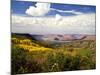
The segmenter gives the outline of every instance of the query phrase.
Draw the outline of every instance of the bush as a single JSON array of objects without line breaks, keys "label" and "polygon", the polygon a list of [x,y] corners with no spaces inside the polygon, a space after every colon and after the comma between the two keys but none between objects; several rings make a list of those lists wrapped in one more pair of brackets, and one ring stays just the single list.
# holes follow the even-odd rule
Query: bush
[{"label": "bush", "polygon": [[[94,49],[95,44],[94,43],[96,42],[90,41],[81,41],[73,42],[65,44],[66,43],[62,44],[64,43],[58,45],[58,44],[55,44],[53,45],[48,42],[47,43],[41,42],[40,45],[38,41],[35,42],[30,39],[25,40],[24,37],[20,39],[19,37],[21,36],[18,36],[18,38],[14,37],[13,38],[15,39],[12,39],[12,46],[11,61],[12,65],[11,63],[11,70],[12,74],[16,74],[31,73],[48,72],[52,72],[65,71],[80,70],[95,69],[96,65],[95,56],[95,47]],[[30,51],[30,49],[31,49],[34,48],[34,50]],[[87,43],[88,45],[90,47],[87,47]],[[60,46],[58,47],[56,47],[56,45]],[[23,39],[24,41],[24,42],[22,41]]]}]

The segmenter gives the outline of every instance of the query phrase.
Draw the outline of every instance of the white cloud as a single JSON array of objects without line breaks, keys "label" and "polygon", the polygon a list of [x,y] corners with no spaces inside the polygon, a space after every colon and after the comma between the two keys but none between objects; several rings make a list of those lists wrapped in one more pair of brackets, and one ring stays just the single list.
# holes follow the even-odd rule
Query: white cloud
[{"label": "white cloud", "polygon": [[56,20],[61,20],[62,18],[62,16],[58,14],[56,14],[55,17]]},{"label": "white cloud", "polygon": [[95,34],[95,13],[91,13],[93,14],[85,14],[74,16],[65,17],[58,15],[55,16],[57,17],[24,17],[20,16],[12,15],[12,32],[19,33],[25,33],[40,34]]},{"label": "white cloud", "polygon": [[52,8],[51,10],[55,10],[59,12],[65,13],[67,13],[65,14],[70,13],[78,15],[82,14],[84,13],[73,10],[68,11],[67,9],[67,11],[63,10],[56,9]]},{"label": "white cloud", "polygon": [[27,9],[25,13],[32,16],[43,16],[49,12],[50,10],[54,10],[60,12],[67,13],[65,14],[69,13],[76,14],[77,15],[82,14],[84,13],[73,10],[67,11],[51,8],[50,9],[51,4],[49,3],[36,3],[35,6],[31,6]]},{"label": "white cloud", "polygon": [[33,16],[42,16],[49,12],[50,8],[50,3],[39,3],[35,4],[35,6],[30,6],[29,9],[26,10],[26,14]]}]

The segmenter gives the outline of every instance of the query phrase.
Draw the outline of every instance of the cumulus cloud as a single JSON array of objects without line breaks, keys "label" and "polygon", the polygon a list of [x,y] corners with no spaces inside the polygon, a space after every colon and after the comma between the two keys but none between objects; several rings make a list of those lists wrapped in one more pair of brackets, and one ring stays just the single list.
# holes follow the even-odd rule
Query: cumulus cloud
[{"label": "cumulus cloud", "polygon": [[60,15],[56,15],[56,17],[26,17],[22,16],[12,15],[12,32],[17,33],[25,33],[40,34],[95,34],[95,13],[90,13],[92,14],[84,14],[75,16],[61,17]]},{"label": "cumulus cloud", "polygon": [[50,8],[50,3],[39,3],[35,4],[35,6],[30,6],[29,9],[26,10],[26,14],[33,16],[42,16],[49,12]]},{"label": "cumulus cloud", "polygon": [[49,12],[50,10],[54,10],[62,13],[67,13],[65,14],[69,13],[76,14],[77,15],[82,14],[84,13],[73,10],[68,11],[62,10],[51,8],[50,9],[51,4],[49,3],[36,3],[35,6],[31,6],[27,9],[25,13],[32,16],[43,16]]},{"label": "cumulus cloud", "polygon": [[62,18],[62,16],[58,14],[56,14],[55,17],[56,20],[61,20]]}]

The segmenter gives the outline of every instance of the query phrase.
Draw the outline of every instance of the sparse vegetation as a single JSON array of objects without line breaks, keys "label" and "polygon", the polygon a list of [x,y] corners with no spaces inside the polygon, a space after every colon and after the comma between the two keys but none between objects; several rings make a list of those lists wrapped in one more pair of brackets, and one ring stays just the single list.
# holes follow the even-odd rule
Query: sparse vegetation
[{"label": "sparse vegetation", "polygon": [[13,34],[12,37],[12,54],[11,52],[12,57],[11,58],[12,74],[16,74],[31,73],[48,72],[52,72],[65,71],[80,70],[84,70],[95,69],[96,64],[95,55],[96,52],[95,47],[95,40],[93,41],[94,40],[80,41],[74,41],[66,43],[52,43],[52,44],[48,42],[40,42],[32,39],[23,35],[24,36],[18,36],[15,34]]}]

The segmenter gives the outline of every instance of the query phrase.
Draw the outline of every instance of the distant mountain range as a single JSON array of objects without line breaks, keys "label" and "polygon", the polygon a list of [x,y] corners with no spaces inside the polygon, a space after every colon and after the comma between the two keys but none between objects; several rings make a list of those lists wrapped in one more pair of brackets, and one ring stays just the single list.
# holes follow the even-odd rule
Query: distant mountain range
[{"label": "distant mountain range", "polygon": [[[95,40],[96,38],[96,36],[94,35],[89,35],[75,34],[63,34],[65,35],[52,34],[48,35],[50,34],[46,35],[38,35],[28,34],[24,34],[14,33],[15,34],[17,35],[15,36],[24,36],[30,38],[34,40],[39,40],[43,41],[41,40],[46,41],[68,41],[81,40]],[[13,34],[13,33],[12,33],[12,34]]]},{"label": "distant mountain range", "polygon": [[68,41],[81,40],[95,40],[96,38],[96,36],[94,35],[89,35],[75,34],[66,34],[62,35],[56,34],[52,34],[48,35],[50,34],[46,35],[40,35],[26,34],[13,33],[11,34],[15,34],[17,36],[24,36],[30,38],[34,40],[38,40],[49,41]]},{"label": "distant mountain range", "polygon": [[96,38],[96,36],[94,35],[85,35],[73,34],[69,35],[71,34],[61,35],[57,35],[53,34],[55,35],[33,35],[31,36],[38,40],[42,40],[55,41],[68,41],[81,40],[95,40]]}]

